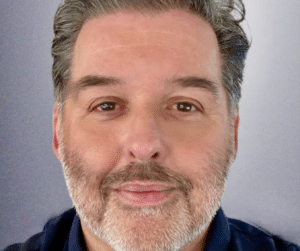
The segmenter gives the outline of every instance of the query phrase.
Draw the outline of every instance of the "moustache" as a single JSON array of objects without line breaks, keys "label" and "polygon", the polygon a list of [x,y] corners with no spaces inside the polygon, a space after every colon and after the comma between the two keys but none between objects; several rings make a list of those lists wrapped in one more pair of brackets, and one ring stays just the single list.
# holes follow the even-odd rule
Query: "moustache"
[{"label": "moustache", "polygon": [[122,185],[128,182],[137,181],[142,181],[161,182],[168,186],[178,190],[182,191],[186,197],[187,197],[190,192],[193,188],[192,182],[186,177],[182,175],[177,173],[170,169],[159,164],[155,162],[141,163],[136,163],[132,162],[120,170],[106,175],[101,182],[100,187],[103,196],[106,197],[110,194],[110,192],[116,189]]}]

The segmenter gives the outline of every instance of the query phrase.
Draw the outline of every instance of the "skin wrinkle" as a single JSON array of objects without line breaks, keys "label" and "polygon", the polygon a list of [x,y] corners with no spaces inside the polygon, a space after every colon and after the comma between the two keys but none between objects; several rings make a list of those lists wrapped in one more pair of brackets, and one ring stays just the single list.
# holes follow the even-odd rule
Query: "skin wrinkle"
[{"label": "skin wrinkle", "polygon": [[[138,47],[150,46],[165,47],[165,45],[155,44],[157,45],[149,44],[134,44],[130,45],[125,45],[127,46],[122,45],[116,46],[108,47],[101,49],[96,50],[97,53],[100,52],[108,50],[117,49],[133,48]],[[179,48],[181,47],[167,46],[167,48],[176,49],[189,52],[192,52],[192,50],[185,49]]]},{"label": "skin wrinkle", "polygon": [[[114,21],[119,19],[117,19],[118,15],[116,15],[116,18],[112,18],[111,16],[101,17],[100,20],[107,19],[111,26],[107,27],[100,23],[96,23],[95,20],[92,20],[85,24],[84,24],[82,29],[79,34],[78,40],[75,45],[75,52],[81,51],[80,44],[81,39],[87,36],[97,36],[98,32],[94,32],[90,34],[89,33],[85,34],[81,34],[85,26],[90,25],[95,26],[95,30],[99,31],[101,33],[101,37],[100,44],[98,44],[97,48],[101,47],[101,52],[102,48],[113,47],[110,43],[117,43],[117,47],[119,44],[119,37],[114,34],[119,32],[112,32],[116,26],[117,31],[120,31],[130,26],[124,25],[123,18],[119,21]],[[169,40],[163,39],[164,43],[167,43],[166,48],[171,45],[174,49],[179,47],[181,51],[184,47],[186,52],[190,50],[193,55],[197,50],[191,46],[187,46],[186,42],[181,41],[180,46],[175,46],[172,44],[176,41],[176,33],[180,33],[179,31],[187,30],[186,27],[179,29],[180,25],[176,24],[176,31],[172,32],[172,33],[175,38]],[[197,16],[192,16],[196,18],[194,20],[188,19],[193,22],[193,24],[206,28],[210,26]],[[204,34],[197,34],[195,40],[196,41],[200,40],[204,44],[208,42],[204,38]],[[108,44],[101,38],[105,37],[105,32],[108,31],[109,36],[107,36],[108,39],[113,36],[113,40],[108,40]],[[130,37],[126,38],[124,45],[131,46],[127,43],[133,39],[136,40],[137,33],[134,37]],[[158,17],[161,15],[157,15],[159,20],[155,21],[163,28],[170,23],[164,23],[159,21],[162,20]],[[135,27],[135,33],[138,32],[138,37],[140,37],[141,31],[144,29],[139,29]],[[79,55],[76,52],[74,61],[80,61]],[[139,18],[138,20],[147,26],[149,26],[147,22]],[[157,41],[158,38],[155,36],[151,36],[151,41]],[[207,36],[216,36],[211,30]],[[216,46],[216,51],[214,52],[219,54],[219,50],[218,46]],[[183,14],[179,11],[175,12],[180,16]],[[188,32],[184,32],[188,36],[192,36]],[[185,36],[183,34],[182,37],[186,40]],[[152,21],[152,19],[148,19],[146,15],[147,20]],[[148,39],[151,34],[149,34],[149,37],[143,39]],[[200,19],[203,22],[199,22]],[[187,29],[191,31],[191,28]],[[74,72],[77,73],[76,69]],[[216,44],[217,45],[217,41],[215,41]],[[195,59],[195,64],[197,61]],[[154,30],[157,31],[157,28]],[[195,35],[195,32],[192,33]],[[182,21],[179,22],[182,23]],[[149,48],[146,49],[149,50]],[[122,47],[123,48],[126,46]]]},{"label": "skin wrinkle", "polygon": [[[208,23],[201,22],[200,24],[197,19],[205,20],[204,19],[193,13],[188,13],[197,18],[194,22],[191,20],[193,23],[188,24],[188,25],[183,22],[179,21],[176,24],[176,31],[171,32],[166,30],[164,31],[155,30],[151,29],[152,30],[147,30],[147,28],[142,29],[144,30],[139,30],[139,33],[149,33],[147,32],[153,33],[170,34],[177,37],[183,38],[187,38],[196,43],[197,43],[197,39],[193,39],[192,35],[180,35],[180,32],[177,31],[181,25],[181,31],[185,31],[188,30],[192,33],[194,34],[193,30],[191,29],[191,25],[195,25],[203,27],[210,27]],[[116,27],[119,31],[114,31],[113,34],[126,34],[134,32],[132,31],[136,32],[137,28],[138,27],[128,27],[128,25],[126,25],[121,21],[115,26],[112,25],[112,27]],[[147,21],[150,18],[151,21],[153,21],[152,17],[159,17],[161,13],[156,14],[152,16],[150,13],[146,14],[148,15],[143,15],[143,13],[135,13],[139,16],[142,16],[147,19],[143,21],[145,25],[147,25]],[[116,15],[110,15],[91,19],[91,20],[88,21],[91,22],[100,18],[102,18],[111,19],[115,21],[118,17],[119,15],[122,19],[122,15],[118,13],[114,14]],[[156,21],[159,26],[164,27],[165,25],[164,23],[157,20],[158,21]],[[104,25],[99,24],[104,31],[108,28]],[[179,16],[183,12],[179,10],[175,12]],[[131,29],[129,28],[133,29],[128,31],[123,31],[126,29]],[[168,15],[169,12],[165,12],[164,14]],[[134,17],[134,15],[131,16]],[[167,28],[170,29],[170,27]],[[140,21],[142,20],[137,20]]]},{"label": "skin wrinkle", "polygon": [[[138,32],[142,35],[139,39],[135,36],[136,37],[130,39],[140,40],[145,40],[145,42],[140,41],[140,43],[131,43],[133,44],[125,46],[130,48],[130,47],[147,46],[151,45],[154,46],[154,44],[148,43],[147,42],[147,37],[143,36],[146,34],[149,36],[152,33],[155,38],[160,38],[162,41],[164,37],[165,38],[169,37],[171,36],[160,37],[156,35],[158,34],[171,35],[174,37],[181,38],[182,43],[186,43],[186,40],[188,40],[194,44],[194,45],[198,44],[196,40],[189,36],[181,36],[177,34],[170,32],[149,31],[148,31],[143,30]],[[192,52],[192,50],[185,49],[180,46],[173,46],[172,42],[166,46],[170,48],[188,51],[188,52]],[[105,47],[100,50],[100,49],[97,51],[104,51],[109,49],[120,48],[126,47],[123,45],[114,45],[116,46],[111,46]],[[132,32],[119,32],[113,34],[115,35],[123,35],[134,34],[134,32],[130,31]],[[158,42],[159,43],[155,45],[157,46],[165,46],[165,45]],[[104,40],[110,37],[103,37],[101,42],[104,42]],[[121,36],[123,38],[127,36]]]},{"label": "skin wrinkle", "polygon": [[[172,35],[173,37],[182,38],[182,40],[187,39],[194,43],[195,44],[197,44],[197,40],[191,36],[185,36],[177,34],[172,32],[162,31],[155,31],[139,30],[140,35],[144,35],[141,37],[144,38],[146,37],[142,37],[146,34],[156,34],[154,35],[157,39],[158,38],[157,34],[168,35]],[[124,35],[133,34],[137,31],[121,31],[112,33],[114,35]],[[108,36],[104,36],[103,35],[102,40],[104,40],[110,37]],[[134,37],[134,39],[138,40],[138,37]],[[126,38],[126,36],[125,36],[121,36],[119,37]],[[165,37],[167,37],[166,35]]]},{"label": "skin wrinkle", "polygon": [[[124,45],[120,45],[110,46],[103,48],[95,50],[95,53],[105,52],[108,51],[120,49],[127,49],[138,48],[147,47],[149,50],[150,48],[149,46],[151,45],[151,47],[158,47],[172,49],[180,50],[184,52],[187,52],[193,54],[195,50],[187,48],[186,49],[182,48],[179,46],[175,46],[171,45],[172,43],[171,41],[171,44],[166,46],[167,45],[158,44],[138,44]],[[196,63],[200,63],[198,61],[194,59],[195,64]],[[79,57],[79,55],[76,56],[76,53],[75,56],[75,57]],[[77,60],[80,60],[80,58],[77,58]],[[218,53],[220,52],[215,52]]]},{"label": "skin wrinkle", "polygon": [[[164,31],[159,31],[141,30],[138,32],[142,34],[145,33],[151,33],[156,34],[155,37],[158,37],[157,34],[162,34],[171,35],[178,38],[182,38],[187,39],[196,44],[197,42],[197,40],[191,36],[186,36],[178,34],[172,32]],[[116,33],[117,34],[130,34],[134,32],[131,31],[124,31]]]}]

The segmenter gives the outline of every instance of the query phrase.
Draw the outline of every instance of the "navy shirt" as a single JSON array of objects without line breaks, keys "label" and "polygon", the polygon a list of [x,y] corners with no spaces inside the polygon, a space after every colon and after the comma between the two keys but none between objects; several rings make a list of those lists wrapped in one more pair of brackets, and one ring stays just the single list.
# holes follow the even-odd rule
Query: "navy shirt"
[{"label": "navy shirt", "polygon": [[[213,221],[209,239],[205,249],[205,251],[279,251],[300,251],[300,247],[294,244],[288,242],[276,236],[264,232],[248,224],[241,221],[227,218],[224,214],[222,209],[220,207]],[[76,214],[73,208],[59,216],[49,220],[44,227],[43,232],[37,234],[28,239],[25,243],[11,245],[3,251],[84,251],[80,246],[80,242],[83,241],[83,237],[79,218]]]}]

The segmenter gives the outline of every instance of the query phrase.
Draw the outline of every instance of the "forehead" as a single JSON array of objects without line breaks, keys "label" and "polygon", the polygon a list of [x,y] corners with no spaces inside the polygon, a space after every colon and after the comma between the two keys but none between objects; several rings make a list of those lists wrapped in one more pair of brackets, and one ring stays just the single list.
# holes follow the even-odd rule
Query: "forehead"
[{"label": "forehead", "polygon": [[210,25],[200,17],[180,10],[174,10],[153,15],[148,14],[126,13],[121,13],[95,18],[86,22],[83,26],[76,41],[73,60],[73,68],[72,75],[73,79],[78,79],[88,73],[93,74],[99,71],[100,61],[106,61],[107,64],[101,66],[104,72],[116,64],[120,65],[121,60],[139,64],[141,60],[147,59],[147,63],[149,67],[153,64],[160,64],[162,61],[171,64],[167,60],[188,65],[193,64],[195,67],[202,68],[212,67],[210,74],[215,76],[220,75],[219,67],[220,55],[216,36]]},{"label": "forehead", "polygon": [[201,17],[182,10],[172,10],[170,11],[156,14],[128,13],[119,13],[106,16],[100,16],[87,21],[83,26],[80,32],[75,48],[80,50],[82,43],[91,42],[99,42],[97,37],[101,36],[101,42],[99,45],[106,47],[118,46],[128,44],[128,45],[143,42],[155,42],[159,44],[163,39],[167,40],[170,37],[177,35],[177,39],[171,43],[180,46],[184,46],[179,42],[188,42],[189,45],[196,45],[200,43],[216,41],[216,36],[210,25]]},{"label": "forehead", "polygon": [[[138,38],[152,39],[157,38],[156,41],[160,41],[161,36],[158,33],[163,33],[171,35],[178,34],[178,36],[183,36],[188,40],[202,40],[214,38],[215,36],[214,32],[208,23],[204,19],[197,15],[181,10],[171,10],[171,11],[154,14],[140,13],[125,13],[121,12],[105,16],[100,16],[87,21],[83,26],[80,32],[81,35],[76,44],[79,45],[82,38],[84,38],[88,35],[94,37],[101,35],[103,39],[102,41],[102,45],[111,46],[109,38],[113,38],[117,44],[114,45],[122,44],[125,42],[131,43],[132,42],[139,42]],[[157,32],[155,36],[144,34],[148,32]],[[128,41],[122,41],[125,37]],[[134,38],[137,40],[129,40]]]}]

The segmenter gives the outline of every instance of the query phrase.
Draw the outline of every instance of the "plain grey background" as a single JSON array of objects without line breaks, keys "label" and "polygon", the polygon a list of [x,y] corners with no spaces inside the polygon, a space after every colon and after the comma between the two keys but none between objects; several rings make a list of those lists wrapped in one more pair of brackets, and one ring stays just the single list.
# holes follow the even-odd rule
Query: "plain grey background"
[{"label": "plain grey background", "polygon": [[[240,110],[239,150],[237,159],[232,167],[225,196],[222,204],[227,216],[241,219],[254,225],[264,228],[289,240],[300,244],[300,171],[299,167],[300,139],[300,42],[300,0],[283,1],[279,0],[245,0],[247,15],[246,27],[250,27],[253,43],[247,58]],[[32,0],[18,0],[10,1],[0,0],[0,134],[1,202],[0,217],[1,227],[0,250],[11,243],[24,241],[30,236],[40,231],[49,217],[59,214],[72,206],[64,181],[60,164],[53,154],[52,147],[52,115],[53,95],[51,73],[52,59],[50,53],[53,19],[59,0],[44,1]]]}]

